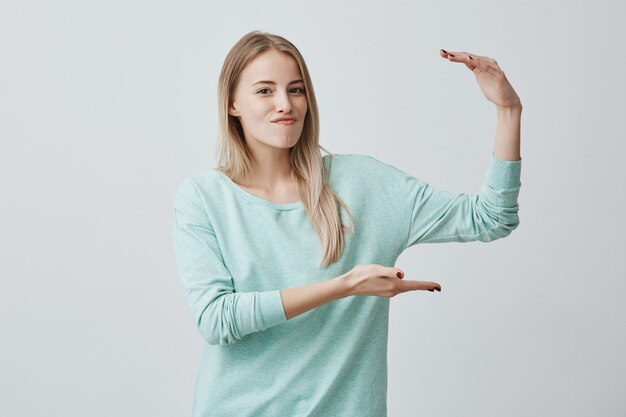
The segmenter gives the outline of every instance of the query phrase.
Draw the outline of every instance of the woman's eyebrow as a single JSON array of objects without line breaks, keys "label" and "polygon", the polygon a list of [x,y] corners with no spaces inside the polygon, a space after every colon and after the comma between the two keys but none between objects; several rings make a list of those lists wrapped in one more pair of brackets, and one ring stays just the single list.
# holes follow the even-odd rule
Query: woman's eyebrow
[{"label": "woman's eyebrow", "polygon": [[[262,81],[258,81],[251,85],[253,86],[257,84],[267,84],[276,85],[276,82],[269,80],[260,80]],[[292,81],[288,84],[295,84],[293,83],[303,82],[302,78],[297,80]]]}]

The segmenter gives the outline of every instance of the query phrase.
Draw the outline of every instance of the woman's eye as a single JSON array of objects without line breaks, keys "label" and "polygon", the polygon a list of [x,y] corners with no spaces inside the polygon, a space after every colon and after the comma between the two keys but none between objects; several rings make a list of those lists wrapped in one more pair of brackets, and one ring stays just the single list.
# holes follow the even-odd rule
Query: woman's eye
[{"label": "woman's eye", "polygon": [[[304,93],[304,89],[299,87],[295,87],[297,88],[294,88],[291,90],[297,93],[300,94]],[[270,91],[268,88],[265,88],[258,90],[257,93],[266,94],[265,92],[269,92]]]}]

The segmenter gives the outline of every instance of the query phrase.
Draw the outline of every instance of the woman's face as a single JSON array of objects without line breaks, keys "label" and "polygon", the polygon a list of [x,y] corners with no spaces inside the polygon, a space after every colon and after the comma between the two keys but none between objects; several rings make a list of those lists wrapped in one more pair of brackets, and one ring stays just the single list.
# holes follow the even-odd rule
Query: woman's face
[{"label": "woman's face", "polygon": [[[271,49],[258,56],[245,67],[241,74],[233,95],[233,101],[228,111],[230,115],[238,117],[242,125],[246,142],[252,147],[266,146],[282,148],[291,148],[296,144],[302,132],[305,117],[307,110],[307,100],[299,67],[295,59],[288,54]],[[296,122],[280,123],[275,120],[282,117],[294,118]]]}]

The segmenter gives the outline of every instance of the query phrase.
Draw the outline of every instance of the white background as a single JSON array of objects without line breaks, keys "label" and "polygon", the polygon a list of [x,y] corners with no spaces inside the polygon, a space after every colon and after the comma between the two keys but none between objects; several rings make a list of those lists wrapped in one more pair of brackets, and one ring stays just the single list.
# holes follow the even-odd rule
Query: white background
[{"label": "white background", "polygon": [[439,57],[439,48],[494,57],[522,99],[522,186],[519,199],[520,226],[507,238],[492,242],[417,245],[405,251],[396,265],[411,279],[438,281],[443,292],[411,292],[392,298],[389,341],[389,416],[626,416],[626,245],[625,98],[624,4],[618,1],[506,2],[298,2],[28,1],[4,0],[0,6],[0,177],[1,184],[0,280],[0,416],[188,416],[202,341],[186,305],[177,276],[171,239],[173,190],[184,177],[216,166],[217,78],[228,49],[246,32],[257,29],[283,35],[300,49],[311,72],[321,114],[321,144],[334,153],[366,153],[439,187],[458,193],[477,193],[493,147],[496,107],[485,99],[470,69]]}]

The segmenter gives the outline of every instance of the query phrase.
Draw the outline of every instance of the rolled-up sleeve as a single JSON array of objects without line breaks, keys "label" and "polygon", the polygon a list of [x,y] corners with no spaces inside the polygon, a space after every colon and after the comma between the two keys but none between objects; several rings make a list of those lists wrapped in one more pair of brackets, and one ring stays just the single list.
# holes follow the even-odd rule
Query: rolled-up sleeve
[{"label": "rolled-up sleeve", "polygon": [[405,248],[420,243],[459,242],[478,241],[487,242],[508,236],[519,224],[519,210],[518,199],[520,188],[521,159],[512,161],[498,159],[491,153],[488,167],[478,194],[454,193],[432,187],[424,181],[411,177],[408,181],[409,200],[412,201],[412,208],[409,214],[408,231]]},{"label": "rolled-up sleeve", "polygon": [[199,191],[192,178],[188,177],[181,182],[174,195],[174,206],[172,236],[178,274],[183,288],[187,303],[192,313],[197,327],[204,340],[210,344],[233,344],[248,334],[269,328],[287,320],[285,315],[279,290],[252,292],[235,292],[232,277],[224,264],[219,245]]}]

